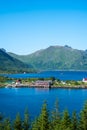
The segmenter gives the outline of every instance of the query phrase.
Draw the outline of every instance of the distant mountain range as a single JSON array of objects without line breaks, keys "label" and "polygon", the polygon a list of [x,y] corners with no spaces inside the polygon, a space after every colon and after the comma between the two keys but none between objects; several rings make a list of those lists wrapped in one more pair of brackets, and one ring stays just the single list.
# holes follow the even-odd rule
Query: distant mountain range
[{"label": "distant mountain range", "polygon": [[33,69],[32,65],[23,63],[23,62],[9,55],[5,50],[6,49],[0,49],[0,73],[4,73],[2,72],[6,73],[10,73],[8,72],[13,73],[25,72],[29,72],[33,71]]},{"label": "distant mountain range", "polygon": [[10,55],[12,57],[16,58],[15,60],[17,59],[24,63],[28,65],[29,65],[33,66],[36,70],[40,71],[45,70],[87,70],[87,50],[83,51],[84,50],[80,50],[74,49],[66,45],[64,46],[51,46],[45,49],[44,49],[37,51],[34,53],[27,55],[19,55],[11,53],[8,53],[8,55]]}]

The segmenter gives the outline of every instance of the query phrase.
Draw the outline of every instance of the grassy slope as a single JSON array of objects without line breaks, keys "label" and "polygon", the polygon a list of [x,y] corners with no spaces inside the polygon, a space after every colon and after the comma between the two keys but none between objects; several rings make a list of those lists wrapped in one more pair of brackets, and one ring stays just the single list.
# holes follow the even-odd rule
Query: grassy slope
[{"label": "grassy slope", "polygon": [[21,61],[20,61],[17,59],[16,59],[9,55],[5,52],[0,49],[0,72],[6,71],[4,72],[8,71],[6,72],[19,72],[28,71],[32,68],[28,67],[30,66],[26,64]]}]

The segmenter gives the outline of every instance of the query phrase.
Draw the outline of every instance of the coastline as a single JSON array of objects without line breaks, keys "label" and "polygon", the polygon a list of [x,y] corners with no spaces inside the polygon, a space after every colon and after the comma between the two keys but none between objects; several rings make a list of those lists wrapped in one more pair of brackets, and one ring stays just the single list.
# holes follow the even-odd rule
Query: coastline
[{"label": "coastline", "polygon": [[64,86],[57,86],[51,85],[50,87],[38,86],[27,84],[15,85],[17,86],[8,85],[4,84],[6,85],[0,85],[0,88],[53,88],[51,89],[55,88],[68,89],[87,89],[87,85],[79,85],[75,86],[77,85],[73,86],[69,86],[71,85],[67,86],[68,85]]},{"label": "coastline", "polygon": [[56,79],[53,77],[51,78],[45,78],[39,79],[41,78],[37,79],[39,78],[35,79],[37,78],[32,78],[26,79],[28,78],[24,79],[23,78],[21,79],[17,79],[13,78],[15,79],[9,78],[11,79],[6,78],[5,80],[1,80],[4,82],[0,82],[0,88],[25,88],[23,87],[28,88],[58,88],[73,89],[87,89],[87,82],[86,80],[78,81],[70,80],[64,81]]},{"label": "coastline", "polygon": [[58,88],[71,89],[87,89],[87,86],[53,86],[50,88]]}]

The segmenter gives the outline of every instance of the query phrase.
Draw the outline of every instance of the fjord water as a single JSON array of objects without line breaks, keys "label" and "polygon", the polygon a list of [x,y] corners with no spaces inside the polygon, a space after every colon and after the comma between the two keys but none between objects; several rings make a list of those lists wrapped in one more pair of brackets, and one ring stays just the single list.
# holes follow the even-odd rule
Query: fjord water
[{"label": "fjord water", "polygon": [[4,74],[5,76],[13,78],[45,78],[54,77],[61,80],[82,80],[83,78],[87,78],[87,71],[42,71],[44,72],[36,73],[30,73],[26,74],[28,73],[20,74]]},{"label": "fjord water", "polygon": [[82,108],[84,103],[87,99],[87,89],[64,89],[59,88],[55,89],[49,89],[31,88],[1,88],[0,91],[0,112],[6,117],[11,117],[11,119],[14,119],[16,114],[19,112],[21,113],[22,118],[26,107],[27,108],[28,108],[31,118],[33,118],[37,116],[40,112],[42,104],[43,104],[44,100],[46,100],[48,105],[48,109],[51,111],[53,109],[56,99],[58,99],[59,103],[59,108],[61,112],[65,109],[68,109],[70,114],[75,110],[79,113]]}]

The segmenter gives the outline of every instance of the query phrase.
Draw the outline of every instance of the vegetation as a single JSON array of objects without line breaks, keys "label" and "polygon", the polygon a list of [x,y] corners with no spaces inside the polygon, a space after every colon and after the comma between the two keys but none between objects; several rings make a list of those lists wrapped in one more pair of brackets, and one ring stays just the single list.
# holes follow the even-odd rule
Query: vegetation
[{"label": "vegetation", "polygon": [[87,130],[87,101],[85,104],[83,108],[78,116],[77,115],[75,111],[73,112],[72,116],[70,116],[68,110],[64,110],[63,114],[62,115],[59,111],[58,104],[58,100],[55,105],[54,110],[53,109],[52,113],[48,111],[47,104],[45,101],[42,107],[40,115],[36,118],[35,119],[34,121],[30,121],[29,114],[27,110],[26,110],[24,115],[24,119],[21,119],[19,112],[18,114],[17,114],[15,119],[14,121],[10,121],[10,119],[4,119],[1,115],[0,113],[0,130]]},{"label": "vegetation", "polygon": [[2,83],[6,82],[9,78],[3,77],[5,76],[0,76],[0,83]]},{"label": "vegetation", "polygon": [[22,63],[24,62],[17,60],[19,59],[14,58],[8,54],[7,53],[7,52],[1,49],[0,50],[0,73],[16,73],[27,72],[31,72],[35,71],[32,65],[30,64],[26,65],[28,64]]},{"label": "vegetation", "polygon": [[32,64],[37,70],[87,70],[87,51],[85,51],[73,49],[70,47],[66,45],[67,46],[51,46],[45,49],[41,50],[38,51],[32,54],[28,55],[18,55],[11,53],[9,53],[11,56],[16,58],[28,64]]},{"label": "vegetation", "polygon": [[22,85],[26,86],[27,87],[31,87],[32,84],[38,80],[44,81],[48,81],[51,80],[52,81],[51,86],[51,88],[87,88],[87,82],[79,81],[70,80],[64,81],[59,80],[61,79],[56,79],[55,77],[45,78],[18,78],[20,79],[16,78],[10,78],[2,76],[0,76],[0,86],[3,87],[10,85],[12,85],[14,83],[15,85],[16,81],[21,80]]},{"label": "vegetation", "polygon": [[5,87],[6,83],[7,85],[9,81],[12,81],[12,79],[7,77],[1,76],[0,77],[0,87]]},{"label": "vegetation", "polygon": [[28,55],[19,55],[11,53],[7,53],[4,49],[0,49],[0,73],[6,72],[7,73],[13,73],[30,72],[34,72],[44,70],[87,70],[87,50],[85,51],[73,49],[70,47],[66,45],[67,46],[51,46],[45,49],[41,50],[38,51],[32,54]]}]

